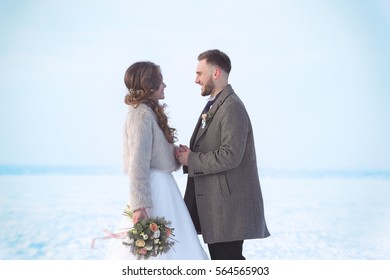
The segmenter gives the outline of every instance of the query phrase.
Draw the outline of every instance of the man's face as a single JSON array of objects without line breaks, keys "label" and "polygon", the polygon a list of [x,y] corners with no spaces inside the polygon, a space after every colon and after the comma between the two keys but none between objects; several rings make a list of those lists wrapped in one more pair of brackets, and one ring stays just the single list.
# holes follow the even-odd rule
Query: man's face
[{"label": "man's face", "polygon": [[215,84],[213,79],[212,77],[213,67],[206,63],[206,60],[202,60],[198,62],[198,63],[196,71],[196,76],[195,83],[199,84],[201,87],[201,95],[204,96],[209,96],[213,92],[215,88]]}]

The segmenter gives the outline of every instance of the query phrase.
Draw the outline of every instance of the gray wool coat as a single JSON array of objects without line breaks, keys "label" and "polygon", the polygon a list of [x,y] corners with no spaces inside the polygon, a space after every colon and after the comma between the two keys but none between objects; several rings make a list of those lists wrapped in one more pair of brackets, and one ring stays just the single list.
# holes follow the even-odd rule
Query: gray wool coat
[{"label": "gray wool coat", "polygon": [[234,92],[231,86],[227,85],[210,110],[206,126],[202,129],[202,122],[200,118],[190,141],[190,147],[192,151],[189,156],[188,166],[183,167],[184,173],[188,173],[187,185],[184,198],[198,233],[202,234],[205,243],[211,244],[215,243],[258,238],[264,238],[270,235],[265,221],[263,201],[258,174],[253,133],[250,119],[242,102]]}]

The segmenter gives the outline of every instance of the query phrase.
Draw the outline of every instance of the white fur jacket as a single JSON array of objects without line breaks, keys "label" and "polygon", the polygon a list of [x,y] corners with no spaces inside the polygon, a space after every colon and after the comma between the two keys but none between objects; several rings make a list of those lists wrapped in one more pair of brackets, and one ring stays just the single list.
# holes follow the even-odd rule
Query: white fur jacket
[{"label": "white fur jacket", "polygon": [[124,172],[128,174],[130,183],[129,202],[131,210],[135,210],[141,208],[149,208],[153,207],[151,198],[150,175],[150,169],[156,169],[167,172],[171,172],[180,168],[180,165],[176,162],[174,154],[174,145],[168,142],[157,122],[157,117],[150,107],[144,104],[141,104],[135,108],[130,105],[126,120],[124,135],[124,151],[123,160]]}]

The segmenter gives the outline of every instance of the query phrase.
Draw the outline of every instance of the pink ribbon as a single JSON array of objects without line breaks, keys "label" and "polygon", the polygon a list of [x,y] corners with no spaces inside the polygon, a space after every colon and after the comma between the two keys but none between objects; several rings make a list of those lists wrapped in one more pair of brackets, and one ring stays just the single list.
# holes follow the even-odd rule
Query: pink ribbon
[{"label": "pink ribbon", "polygon": [[113,233],[107,230],[103,230],[103,232],[107,234],[105,237],[96,237],[92,239],[90,248],[93,249],[95,248],[95,243],[96,239],[112,239],[110,238],[122,239],[126,238],[127,234],[127,231],[123,232],[115,233]]}]

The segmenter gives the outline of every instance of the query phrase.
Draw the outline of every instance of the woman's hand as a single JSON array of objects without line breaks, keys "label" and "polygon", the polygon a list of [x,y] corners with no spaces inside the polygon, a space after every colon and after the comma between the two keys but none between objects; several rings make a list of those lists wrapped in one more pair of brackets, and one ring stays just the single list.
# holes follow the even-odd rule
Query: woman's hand
[{"label": "woman's hand", "polygon": [[189,155],[191,151],[188,147],[184,145],[180,145],[179,148],[179,153],[177,157],[177,160],[183,165],[188,166],[188,161]]},{"label": "woman's hand", "polygon": [[132,218],[133,224],[135,224],[141,220],[148,218],[148,216],[145,208],[141,208],[136,210],[133,212],[133,214]]}]

